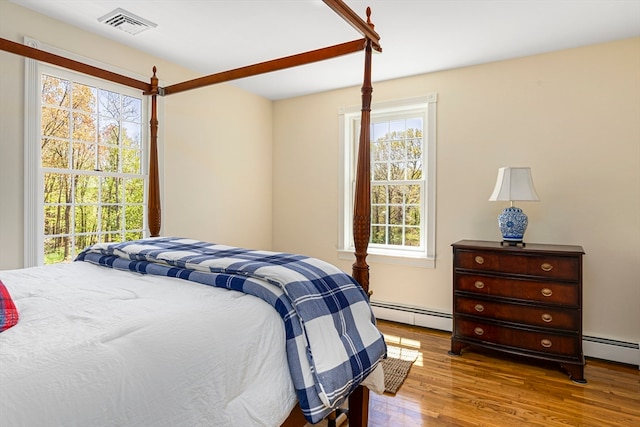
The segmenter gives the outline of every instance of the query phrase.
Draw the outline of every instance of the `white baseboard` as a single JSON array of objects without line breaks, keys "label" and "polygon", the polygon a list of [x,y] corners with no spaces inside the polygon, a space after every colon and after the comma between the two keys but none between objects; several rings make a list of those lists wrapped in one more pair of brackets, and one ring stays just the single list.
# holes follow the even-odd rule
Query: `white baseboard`
[{"label": "white baseboard", "polygon": [[452,331],[453,327],[452,315],[449,313],[443,313],[416,307],[407,306],[393,303],[387,303],[376,301],[371,301],[373,311],[376,318],[433,329],[447,331]]},{"label": "white baseboard", "polygon": [[638,366],[640,369],[640,356],[639,343],[635,343],[613,340],[590,336],[583,335],[583,351],[585,356],[627,364]]},{"label": "white baseboard", "polygon": [[[400,304],[372,300],[371,305],[376,318],[386,320],[433,329],[452,332],[453,327],[452,313],[446,313]],[[583,335],[583,351],[586,357],[589,357],[633,365],[640,367],[640,343],[626,342],[604,338]]]}]

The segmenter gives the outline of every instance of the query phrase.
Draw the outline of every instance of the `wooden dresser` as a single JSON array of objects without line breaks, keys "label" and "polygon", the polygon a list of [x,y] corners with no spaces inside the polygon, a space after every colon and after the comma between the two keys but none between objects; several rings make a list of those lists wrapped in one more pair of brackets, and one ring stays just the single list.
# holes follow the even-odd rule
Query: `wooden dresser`
[{"label": "wooden dresser", "polygon": [[574,382],[584,383],[584,358],[582,348],[582,264],[583,248],[579,246],[528,244],[524,246],[509,246],[497,242],[464,240],[453,244],[453,332],[451,340],[451,354],[459,355],[464,347],[471,345],[560,363]]}]

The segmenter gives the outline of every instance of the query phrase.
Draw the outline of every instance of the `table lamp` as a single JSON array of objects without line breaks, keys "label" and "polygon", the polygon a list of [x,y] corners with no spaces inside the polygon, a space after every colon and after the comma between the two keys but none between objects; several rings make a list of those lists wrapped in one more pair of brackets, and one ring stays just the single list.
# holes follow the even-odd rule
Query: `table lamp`
[{"label": "table lamp", "polygon": [[508,244],[514,246],[521,244],[523,245],[523,237],[528,224],[528,219],[526,214],[522,210],[514,205],[514,201],[540,201],[533,184],[530,167],[499,167],[498,175],[495,187],[488,201],[509,201],[510,205],[498,217],[498,224],[503,237],[503,244]]}]

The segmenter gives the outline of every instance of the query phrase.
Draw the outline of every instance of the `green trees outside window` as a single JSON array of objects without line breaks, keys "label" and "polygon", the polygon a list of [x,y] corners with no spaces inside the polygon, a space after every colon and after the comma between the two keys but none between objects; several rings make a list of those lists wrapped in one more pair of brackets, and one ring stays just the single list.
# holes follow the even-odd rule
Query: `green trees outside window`
[{"label": "green trees outside window", "polygon": [[143,237],[144,231],[145,198],[144,151],[142,120],[143,115],[141,98],[43,73],[41,81],[41,163],[43,183],[44,256],[46,264],[72,260],[83,248],[94,243],[129,240]]},{"label": "green trees outside window", "polygon": [[372,177],[371,192],[372,215],[371,220],[371,243],[375,244],[416,247],[421,245],[421,218],[423,186],[423,121],[421,117],[372,122],[371,145],[371,173]]}]

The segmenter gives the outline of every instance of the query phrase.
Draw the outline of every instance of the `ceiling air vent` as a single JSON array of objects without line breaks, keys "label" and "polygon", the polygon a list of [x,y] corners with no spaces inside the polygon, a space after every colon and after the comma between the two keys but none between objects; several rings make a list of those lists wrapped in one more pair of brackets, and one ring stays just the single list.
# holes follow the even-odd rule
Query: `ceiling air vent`
[{"label": "ceiling air vent", "polygon": [[104,23],[110,26],[121,30],[133,35],[138,34],[148,29],[157,27],[157,24],[135,15],[123,9],[119,8],[97,19],[99,22]]}]

